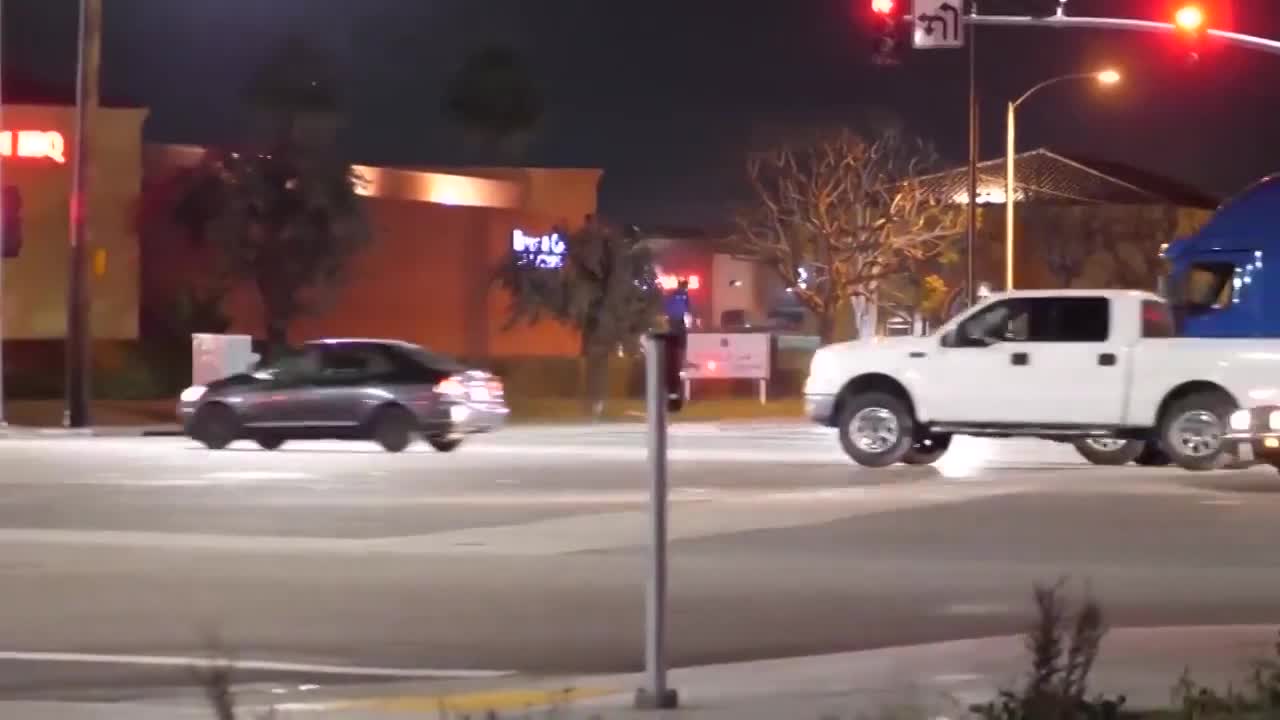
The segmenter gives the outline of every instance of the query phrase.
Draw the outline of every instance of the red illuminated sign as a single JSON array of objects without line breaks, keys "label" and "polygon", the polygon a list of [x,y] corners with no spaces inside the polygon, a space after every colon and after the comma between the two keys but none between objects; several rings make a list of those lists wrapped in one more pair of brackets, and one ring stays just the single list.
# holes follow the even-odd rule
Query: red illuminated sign
[{"label": "red illuminated sign", "polygon": [[61,132],[51,131],[23,130],[25,131],[0,131],[0,157],[13,157],[39,159],[49,159],[61,164],[66,163],[65,150],[65,140]]},{"label": "red illuminated sign", "polygon": [[658,283],[661,288],[665,290],[675,290],[678,286],[679,281],[683,279],[687,280],[689,289],[700,289],[700,278],[697,274],[684,277],[671,274],[658,274]]}]

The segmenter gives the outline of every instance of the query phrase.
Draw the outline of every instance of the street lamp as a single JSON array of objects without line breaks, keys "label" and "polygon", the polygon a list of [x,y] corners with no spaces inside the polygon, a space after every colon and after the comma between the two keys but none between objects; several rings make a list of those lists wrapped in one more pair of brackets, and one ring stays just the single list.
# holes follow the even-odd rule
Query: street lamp
[{"label": "street lamp", "polygon": [[1086,79],[1094,81],[1104,86],[1114,85],[1122,79],[1120,73],[1113,69],[1106,69],[1099,72],[1070,74],[1056,77],[1037,84],[1018,98],[1008,104],[1007,115],[1007,137],[1005,198],[1006,220],[1006,253],[1005,286],[1007,292],[1014,289],[1015,204],[1016,200],[1015,181],[1016,129],[1016,108],[1041,89],[1061,82]]}]

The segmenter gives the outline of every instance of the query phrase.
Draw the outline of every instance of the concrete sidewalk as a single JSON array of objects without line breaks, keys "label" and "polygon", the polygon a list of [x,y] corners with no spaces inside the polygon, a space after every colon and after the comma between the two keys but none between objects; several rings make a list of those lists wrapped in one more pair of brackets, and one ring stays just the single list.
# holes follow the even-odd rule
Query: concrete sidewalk
[{"label": "concrete sidewalk", "polygon": [[[339,687],[262,686],[239,689],[243,718],[273,717],[282,720],[367,720],[391,717],[405,718],[534,717],[625,719],[662,717],[710,720],[753,718],[853,718],[858,717],[957,718],[966,716],[968,706],[991,699],[999,689],[1016,688],[1029,670],[1022,637],[1007,637],[813,657],[672,670],[669,683],[681,694],[680,710],[652,712],[632,710],[632,695],[642,681],[639,675],[545,678],[515,677],[483,681],[415,682]],[[1185,669],[1202,685],[1221,688],[1246,679],[1251,661],[1275,657],[1276,628],[1269,626],[1219,627],[1117,630],[1107,636],[1090,691],[1126,695],[1130,709],[1168,706],[1173,686]],[[0,717],[16,720],[182,720],[213,716],[195,691],[142,702],[86,703],[21,702],[0,704]]]},{"label": "concrete sidewalk", "polygon": [[9,438],[47,438],[70,437],[174,437],[183,435],[180,425],[174,424],[128,425],[102,425],[84,428],[49,427],[10,425],[0,427],[0,439]]}]

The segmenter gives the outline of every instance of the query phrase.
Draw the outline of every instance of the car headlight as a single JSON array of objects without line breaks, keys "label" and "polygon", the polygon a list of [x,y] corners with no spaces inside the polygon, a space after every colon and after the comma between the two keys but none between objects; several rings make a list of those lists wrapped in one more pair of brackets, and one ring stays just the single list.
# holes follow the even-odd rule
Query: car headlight
[{"label": "car headlight", "polygon": [[1276,430],[1280,429],[1280,410],[1274,410],[1269,414],[1268,425],[1271,430]]},{"label": "car headlight", "polygon": [[[1252,414],[1250,410],[1246,409],[1241,409],[1232,413],[1229,419],[1230,427],[1234,430],[1248,430],[1252,425]],[[1272,413],[1273,420],[1280,419],[1276,417],[1278,413]]]},{"label": "car headlight", "polygon": [[204,386],[196,385],[188,388],[181,393],[180,398],[182,402],[195,402],[201,399],[208,389]]}]

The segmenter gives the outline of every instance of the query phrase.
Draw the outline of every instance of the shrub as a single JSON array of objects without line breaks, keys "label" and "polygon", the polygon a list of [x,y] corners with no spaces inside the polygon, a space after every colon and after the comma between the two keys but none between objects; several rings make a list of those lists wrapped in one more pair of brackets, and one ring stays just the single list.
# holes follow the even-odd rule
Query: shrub
[{"label": "shrub", "polygon": [[1035,585],[1036,621],[1026,638],[1032,668],[1025,687],[1018,691],[1002,691],[997,700],[970,709],[983,720],[1112,720],[1119,717],[1126,698],[1088,697],[1088,680],[1106,631],[1102,609],[1088,594],[1074,614],[1062,596],[1064,581],[1051,586]]}]

